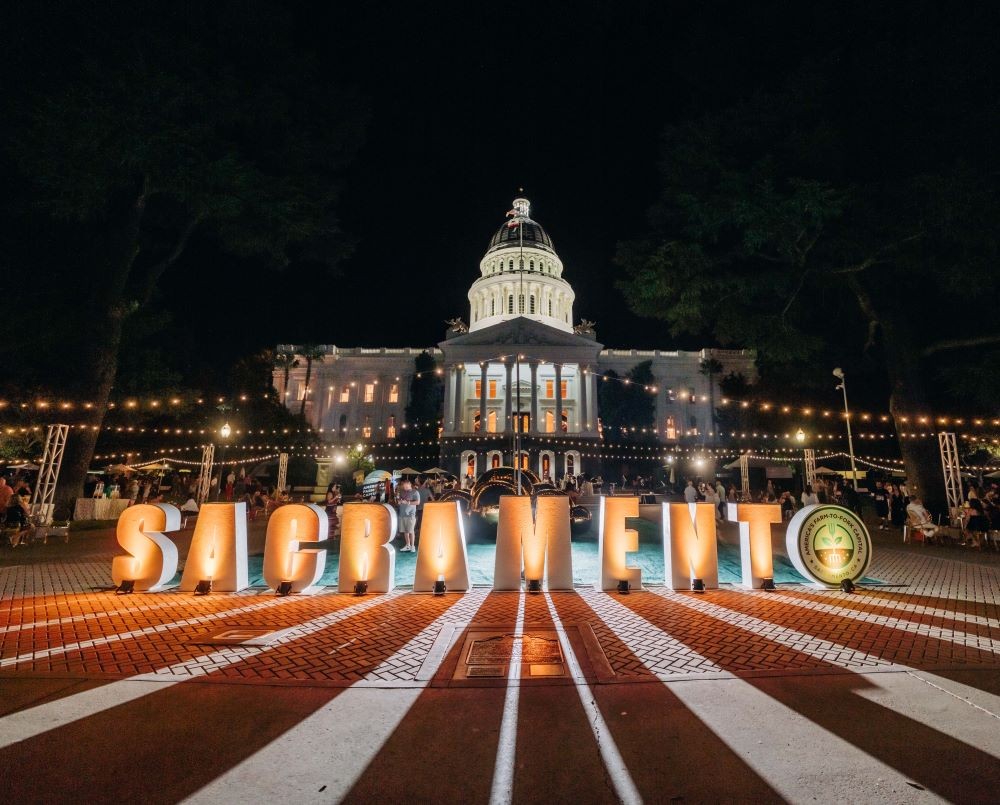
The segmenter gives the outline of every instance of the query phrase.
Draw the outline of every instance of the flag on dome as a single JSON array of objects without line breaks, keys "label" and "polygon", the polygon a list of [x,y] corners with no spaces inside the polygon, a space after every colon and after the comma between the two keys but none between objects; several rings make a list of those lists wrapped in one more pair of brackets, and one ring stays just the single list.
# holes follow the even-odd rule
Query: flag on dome
[{"label": "flag on dome", "polygon": [[513,219],[507,223],[507,229],[511,229],[519,226],[521,222],[517,219]]}]

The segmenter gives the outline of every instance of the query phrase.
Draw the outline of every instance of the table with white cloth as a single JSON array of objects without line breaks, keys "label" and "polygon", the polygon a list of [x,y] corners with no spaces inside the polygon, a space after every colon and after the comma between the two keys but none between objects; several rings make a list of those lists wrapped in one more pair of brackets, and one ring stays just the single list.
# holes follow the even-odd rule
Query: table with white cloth
[{"label": "table with white cloth", "polygon": [[89,498],[79,498],[75,503],[73,520],[116,520],[129,504],[129,499]]}]

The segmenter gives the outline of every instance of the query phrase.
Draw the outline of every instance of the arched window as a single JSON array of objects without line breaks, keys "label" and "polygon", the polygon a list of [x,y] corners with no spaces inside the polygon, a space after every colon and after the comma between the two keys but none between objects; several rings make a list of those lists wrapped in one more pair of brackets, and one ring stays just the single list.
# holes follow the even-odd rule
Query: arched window
[{"label": "arched window", "polygon": [[513,272],[514,270],[514,262],[512,258],[509,261],[509,271]]},{"label": "arched window", "polygon": [[395,416],[391,415],[388,419],[387,428],[387,438],[393,439],[397,436],[396,431]]},{"label": "arched window", "polygon": [[476,457],[474,453],[470,453],[467,455],[466,466],[466,475],[472,478],[476,478]]},{"label": "arched window", "polygon": [[677,432],[676,421],[673,416],[668,416],[666,419],[665,434],[667,439],[673,440],[677,438]]},{"label": "arched window", "polygon": [[518,312],[522,314],[525,312],[525,299],[523,294],[519,294],[518,303]]},{"label": "arched window", "polygon": [[532,294],[530,297],[530,304],[529,311],[532,315],[536,313],[536,300],[535,295]]},{"label": "arched window", "polygon": [[535,268],[534,260],[530,260],[529,263],[529,271],[530,271],[534,272]]},{"label": "arched window", "polygon": [[500,466],[501,458],[500,453],[494,452],[491,458],[491,468],[497,468]]},{"label": "arched window", "polygon": [[508,298],[508,313],[513,315],[514,311],[514,298],[512,294]]},{"label": "arched window", "polygon": [[524,262],[523,257],[519,259],[519,270],[522,271],[524,270]]}]

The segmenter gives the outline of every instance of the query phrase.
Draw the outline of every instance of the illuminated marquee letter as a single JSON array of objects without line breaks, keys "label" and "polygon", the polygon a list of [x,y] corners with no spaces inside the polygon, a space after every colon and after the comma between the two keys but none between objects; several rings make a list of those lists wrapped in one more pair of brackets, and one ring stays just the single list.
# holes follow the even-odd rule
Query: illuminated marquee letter
[{"label": "illuminated marquee letter", "polygon": [[639,498],[634,496],[608,497],[601,496],[599,511],[599,535],[598,558],[600,566],[600,590],[611,590],[616,588],[619,581],[628,580],[630,589],[641,589],[641,567],[627,565],[626,553],[638,551],[638,532],[632,529],[625,529],[625,517],[638,517],[639,511]]},{"label": "illuminated marquee letter", "polygon": [[749,589],[758,589],[765,578],[773,578],[773,557],[770,524],[781,523],[782,519],[781,506],[774,504],[728,503],[728,521],[739,523],[742,579],[742,586]]},{"label": "illuminated marquee letter", "polygon": [[501,496],[497,536],[494,581],[494,590],[519,590],[521,585],[521,570],[523,561],[524,577],[529,580],[547,579],[548,590],[573,589],[569,499],[565,496],[542,496],[537,498],[535,516],[533,520],[530,497],[512,496]]},{"label": "illuminated marquee letter", "polygon": [[268,586],[275,590],[283,582],[291,582],[291,592],[299,593],[317,584],[325,569],[326,549],[310,547],[310,543],[327,540],[329,517],[321,507],[311,504],[287,504],[276,509],[268,521],[264,554],[263,577]]},{"label": "illuminated marquee letter", "polygon": [[345,505],[342,524],[338,587],[339,592],[353,592],[355,583],[359,581],[366,581],[370,592],[384,593],[393,590],[395,583],[395,549],[388,543],[394,538],[397,528],[397,518],[395,510],[390,505],[379,503],[350,503]]},{"label": "illuminated marquee letter", "polygon": [[462,516],[457,500],[424,503],[413,588],[415,592],[432,592],[436,580],[443,580],[449,591],[467,591],[471,588],[467,549]]},{"label": "illuminated marquee letter", "polygon": [[214,591],[233,592],[249,587],[247,549],[247,515],[245,502],[233,503],[207,503],[202,505],[180,583],[180,591],[193,591],[201,580],[210,580]]},{"label": "illuminated marquee letter", "polygon": [[141,504],[126,508],[119,518],[116,531],[119,543],[130,555],[115,557],[112,563],[112,578],[116,587],[126,580],[132,580],[136,591],[158,591],[176,575],[178,564],[178,552],[175,544],[161,532],[177,531],[180,527],[181,515],[177,507],[167,504]]},{"label": "illuminated marquee letter", "polygon": [[716,535],[715,505],[706,503],[663,503],[662,508],[662,523],[665,583],[675,590],[690,589],[692,579],[698,578],[704,582],[705,588],[718,588],[718,561]]}]

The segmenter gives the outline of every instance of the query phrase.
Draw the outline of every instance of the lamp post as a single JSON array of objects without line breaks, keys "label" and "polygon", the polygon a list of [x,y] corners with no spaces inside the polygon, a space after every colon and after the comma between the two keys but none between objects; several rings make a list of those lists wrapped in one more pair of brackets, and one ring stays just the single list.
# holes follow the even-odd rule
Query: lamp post
[{"label": "lamp post", "polygon": [[846,381],[845,374],[841,368],[838,367],[833,370],[832,374],[841,381],[836,388],[843,391],[845,411],[845,418],[848,441],[848,445],[852,477],[852,487],[857,491],[857,481],[855,461],[850,421],[850,415],[846,387]]},{"label": "lamp post", "polygon": [[217,492],[216,501],[221,500],[225,474],[225,460],[229,437],[231,436],[232,429],[228,422],[225,422],[220,429],[220,434],[222,442],[219,483]]}]

